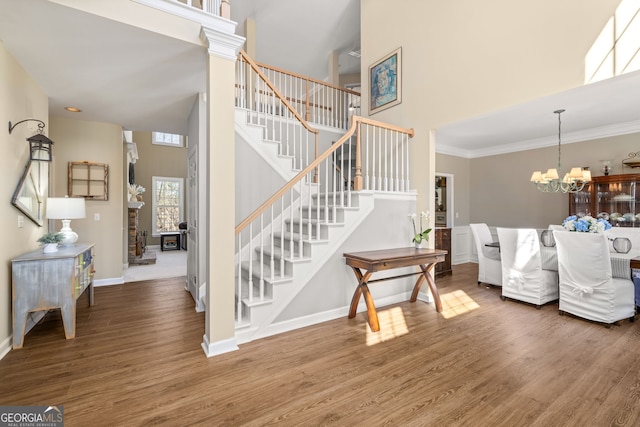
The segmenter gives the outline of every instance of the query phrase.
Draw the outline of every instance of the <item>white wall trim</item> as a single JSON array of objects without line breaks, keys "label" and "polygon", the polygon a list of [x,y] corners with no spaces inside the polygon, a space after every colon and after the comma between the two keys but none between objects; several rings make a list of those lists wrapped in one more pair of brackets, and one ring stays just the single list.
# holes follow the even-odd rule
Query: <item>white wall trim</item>
[{"label": "white wall trim", "polygon": [[235,338],[231,338],[224,340],[219,341],[212,343],[209,342],[206,333],[203,337],[202,347],[207,357],[211,357],[222,354],[234,351],[239,350],[237,343]]},{"label": "white wall trim", "polygon": [[13,334],[10,334],[5,340],[0,343],[0,360],[1,360],[11,351],[12,347]]},{"label": "white wall trim", "polygon": [[200,38],[207,43],[209,54],[225,59],[236,61],[239,51],[244,43],[245,38],[209,27],[203,25],[201,29]]},{"label": "white wall trim", "polygon": [[124,284],[124,276],[122,276],[115,278],[111,278],[96,280],[93,281],[93,286],[96,287],[115,285]]},{"label": "white wall trim", "polygon": [[178,1],[172,0],[132,0],[138,3],[196,22],[224,31],[235,33],[237,23],[233,21],[223,18],[216,14],[207,12],[195,7],[189,6]]},{"label": "white wall trim", "polygon": [[475,248],[469,225],[465,226],[452,227],[452,250],[451,259],[452,265],[464,264],[470,262],[477,262],[477,255],[475,255],[475,261],[474,260]]},{"label": "white wall trim", "polygon": [[[260,338],[271,336],[336,319],[344,318],[345,322],[348,321],[349,305],[338,308],[289,320],[271,324],[261,332]],[[377,299],[374,302],[378,311],[384,307],[391,305],[409,301],[412,292],[408,291],[386,297]],[[430,292],[428,294],[421,291],[417,299],[430,305],[433,301]],[[357,309],[357,313],[367,312],[366,305],[362,298]],[[435,306],[428,308],[435,310]]]}]

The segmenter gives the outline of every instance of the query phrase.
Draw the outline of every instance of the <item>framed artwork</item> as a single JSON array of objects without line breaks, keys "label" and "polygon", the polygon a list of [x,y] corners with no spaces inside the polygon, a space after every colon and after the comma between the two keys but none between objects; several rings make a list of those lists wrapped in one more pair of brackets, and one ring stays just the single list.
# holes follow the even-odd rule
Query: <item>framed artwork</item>
[{"label": "framed artwork", "polygon": [[401,103],[401,48],[398,48],[369,67],[370,98],[369,103],[369,114],[373,114]]},{"label": "framed artwork", "polygon": [[68,162],[68,188],[67,193],[69,197],[83,197],[87,200],[109,200],[108,194],[109,168],[108,164],[96,163],[85,161]]}]

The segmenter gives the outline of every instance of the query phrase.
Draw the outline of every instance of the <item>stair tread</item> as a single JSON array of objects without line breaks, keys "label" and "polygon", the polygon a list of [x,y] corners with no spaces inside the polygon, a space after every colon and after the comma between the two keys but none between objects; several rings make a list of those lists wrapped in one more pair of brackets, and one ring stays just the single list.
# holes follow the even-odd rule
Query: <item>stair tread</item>
[{"label": "stair tread", "polygon": [[[259,260],[254,260],[251,272],[254,278],[259,278],[260,270],[263,274],[264,280],[268,283],[273,284],[285,282],[292,280],[292,276],[286,272],[282,275],[280,274],[279,269],[279,265],[276,266],[273,276],[273,279],[271,279],[271,270],[269,264],[260,264]],[[249,273],[249,261],[241,261],[241,269],[248,273]],[[263,268],[261,270],[261,265]]]},{"label": "stair tread", "polygon": [[[296,262],[307,261],[311,260],[311,256],[304,256],[300,257],[296,251],[295,256],[291,256],[291,251],[287,248],[283,248],[274,245],[273,252],[274,258],[278,259],[283,258],[287,261],[292,262]],[[264,247],[263,250],[264,255],[270,257],[272,252],[270,247]],[[260,248],[255,248],[256,253],[259,253]]]}]

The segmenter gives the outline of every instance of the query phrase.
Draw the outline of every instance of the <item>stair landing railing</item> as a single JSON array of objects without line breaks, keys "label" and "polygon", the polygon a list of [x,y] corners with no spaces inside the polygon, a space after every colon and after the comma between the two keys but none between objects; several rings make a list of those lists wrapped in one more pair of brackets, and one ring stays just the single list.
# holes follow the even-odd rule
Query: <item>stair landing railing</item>
[{"label": "stair landing railing", "polygon": [[274,282],[285,277],[290,273],[292,261],[306,257],[309,243],[326,239],[326,225],[339,223],[338,209],[354,207],[354,192],[363,191],[410,193],[409,140],[414,134],[413,129],[405,129],[354,115],[351,126],[345,134],[328,149],[309,164],[236,227],[237,245],[236,321],[240,324],[249,320],[249,303],[263,301],[273,294],[272,287]]},{"label": "stair landing railing", "polygon": [[236,79],[235,92],[236,107],[246,110],[248,123],[264,127],[264,139],[279,143],[279,154],[292,158],[294,170],[303,170],[318,154],[318,130],[311,127],[286,98],[267,77],[260,68],[242,49],[236,62]]},{"label": "stair landing railing", "polygon": [[301,115],[310,123],[346,130],[350,124],[350,117],[360,114],[360,93],[319,80],[298,74],[269,65],[257,63],[265,75],[278,89],[281,93]]}]

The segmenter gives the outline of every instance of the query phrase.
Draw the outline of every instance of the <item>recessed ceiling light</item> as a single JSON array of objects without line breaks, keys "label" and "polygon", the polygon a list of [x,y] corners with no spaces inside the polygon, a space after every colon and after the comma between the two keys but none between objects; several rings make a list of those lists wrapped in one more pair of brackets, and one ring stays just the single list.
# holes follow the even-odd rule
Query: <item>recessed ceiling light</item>
[{"label": "recessed ceiling light", "polygon": [[73,107],[65,107],[66,110],[72,112],[80,112],[83,110]]}]

